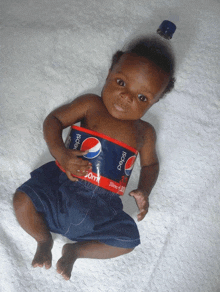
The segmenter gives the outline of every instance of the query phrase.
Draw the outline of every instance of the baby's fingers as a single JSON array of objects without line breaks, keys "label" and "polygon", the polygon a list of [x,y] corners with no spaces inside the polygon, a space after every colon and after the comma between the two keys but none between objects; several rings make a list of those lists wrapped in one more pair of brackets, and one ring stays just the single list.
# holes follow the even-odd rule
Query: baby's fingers
[{"label": "baby's fingers", "polygon": [[66,171],[66,174],[69,179],[74,182],[77,181],[79,180],[75,177],[73,177],[70,171]]},{"label": "baby's fingers", "polygon": [[74,150],[74,155],[79,156],[83,156],[89,153],[89,150],[83,151],[78,150]]},{"label": "baby's fingers", "polygon": [[76,151],[76,153],[74,153],[77,157],[77,158],[75,162],[76,165],[80,167],[84,167],[84,169],[88,169],[87,170],[91,168],[89,167],[93,164],[91,163],[87,160],[85,160],[81,158],[80,157],[80,156],[84,156],[84,155],[88,154],[89,151],[83,151],[85,152],[80,151]]},{"label": "baby's fingers", "polygon": [[141,211],[137,216],[138,221],[139,221],[143,220],[147,213],[147,210],[143,209]]}]

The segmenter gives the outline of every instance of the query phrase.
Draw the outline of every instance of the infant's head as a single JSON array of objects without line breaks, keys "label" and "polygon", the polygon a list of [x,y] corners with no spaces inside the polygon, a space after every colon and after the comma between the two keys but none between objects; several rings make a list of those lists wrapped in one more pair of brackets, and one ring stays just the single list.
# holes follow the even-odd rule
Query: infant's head
[{"label": "infant's head", "polygon": [[102,94],[103,101],[110,114],[116,118],[124,120],[137,120],[142,117],[149,108],[174,87],[174,66],[175,64],[173,54],[169,47],[157,39],[149,38],[145,38],[131,43],[125,51],[118,51],[114,54],[109,72]]},{"label": "infant's head", "polygon": [[127,53],[132,53],[150,60],[155,64],[162,70],[169,74],[169,81],[164,91],[159,98],[161,98],[167,93],[171,91],[174,87],[175,79],[174,75],[175,71],[175,59],[174,54],[170,46],[165,42],[155,37],[142,37],[144,38],[139,38],[135,40],[128,44],[127,48],[123,51],[118,51],[113,55],[112,59],[111,70],[113,69],[114,65],[116,65],[122,56]]}]

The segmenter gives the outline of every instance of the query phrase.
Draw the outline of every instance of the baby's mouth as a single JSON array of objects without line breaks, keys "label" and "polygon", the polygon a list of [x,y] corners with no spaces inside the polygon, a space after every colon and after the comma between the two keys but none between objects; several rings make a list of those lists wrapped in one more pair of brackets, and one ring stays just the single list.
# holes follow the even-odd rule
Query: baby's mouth
[{"label": "baby's mouth", "polygon": [[125,108],[115,103],[114,106],[116,109],[117,110],[121,112],[126,112],[126,110],[124,109]]}]

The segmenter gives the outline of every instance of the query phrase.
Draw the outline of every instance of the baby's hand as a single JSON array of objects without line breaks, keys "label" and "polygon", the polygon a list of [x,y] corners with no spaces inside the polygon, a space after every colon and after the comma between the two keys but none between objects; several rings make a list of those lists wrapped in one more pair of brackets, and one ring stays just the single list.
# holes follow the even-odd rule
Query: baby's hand
[{"label": "baby's hand", "polygon": [[136,201],[136,203],[138,207],[140,212],[137,216],[138,221],[140,221],[144,218],[148,211],[149,205],[148,197],[142,190],[138,189],[137,189],[130,192],[130,196],[134,197]]},{"label": "baby's hand", "polygon": [[88,161],[78,157],[85,155],[90,151],[82,151],[69,149],[65,149],[62,154],[59,162],[65,171],[68,178],[72,181],[78,181],[78,179],[72,176],[72,174],[74,175],[81,176],[85,176],[92,168],[92,164]]}]

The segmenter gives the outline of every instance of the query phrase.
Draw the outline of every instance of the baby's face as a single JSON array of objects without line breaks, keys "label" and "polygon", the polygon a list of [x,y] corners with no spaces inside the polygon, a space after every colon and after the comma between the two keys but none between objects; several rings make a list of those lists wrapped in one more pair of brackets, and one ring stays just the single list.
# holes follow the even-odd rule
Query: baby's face
[{"label": "baby's face", "polygon": [[110,114],[117,119],[126,120],[136,120],[140,119],[153,104],[157,102],[165,89],[169,81],[169,75],[163,71],[152,62],[146,58],[140,57],[134,54],[124,54],[116,65],[110,70],[104,87],[102,93],[102,98],[105,105]]}]

